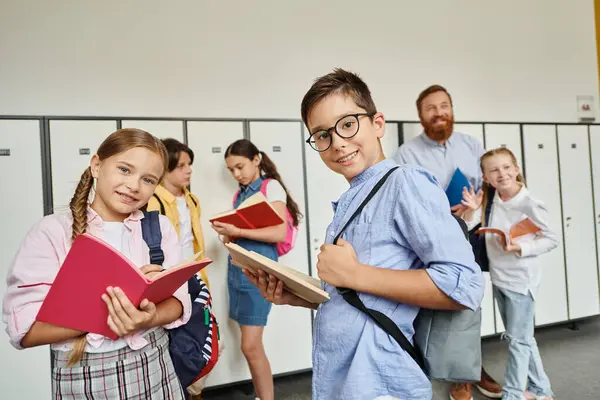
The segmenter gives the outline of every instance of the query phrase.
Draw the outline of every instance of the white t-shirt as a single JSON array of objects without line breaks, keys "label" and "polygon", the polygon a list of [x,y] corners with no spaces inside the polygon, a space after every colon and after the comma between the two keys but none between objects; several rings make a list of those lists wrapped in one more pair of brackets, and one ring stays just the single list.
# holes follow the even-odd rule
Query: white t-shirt
[{"label": "white t-shirt", "polygon": [[286,200],[287,198],[286,193],[282,185],[276,179],[272,179],[267,183],[266,190],[266,197],[269,202],[273,202],[280,201],[286,204]]},{"label": "white t-shirt", "polygon": [[176,197],[179,216],[180,228],[180,232],[179,236],[182,249],[182,253],[183,259],[187,259],[194,255],[194,251],[193,242],[194,240],[191,223],[190,212],[186,202],[186,198],[183,196]]}]

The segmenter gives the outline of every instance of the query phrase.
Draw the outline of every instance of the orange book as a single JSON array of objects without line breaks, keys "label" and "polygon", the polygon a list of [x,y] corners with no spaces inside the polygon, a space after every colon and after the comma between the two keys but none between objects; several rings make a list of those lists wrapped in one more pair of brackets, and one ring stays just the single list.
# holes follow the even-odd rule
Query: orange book
[{"label": "orange book", "polygon": [[233,225],[242,229],[256,229],[280,225],[285,221],[282,218],[265,197],[262,193],[258,192],[241,203],[237,209],[229,211],[216,215],[209,220],[212,224],[216,221]]},{"label": "orange book", "polygon": [[497,228],[488,227],[484,227],[477,230],[476,233],[480,234],[485,233],[491,233],[499,235],[504,239],[505,243],[510,244],[513,239],[529,234],[534,234],[542,230],[541,228],[534,223],[530,218],[526,218],[511,226],[510,230],[507,232]]},{"label": "orange book", "polygon": [[89,234],[82,234],[77,237],[65,259],[37,315],[36,320],[60,326],[103,335],[114,340],[118,338],[107,325],[108,309],[101,296],[106,293],[106,287],[119,287],[127,296],[134,306],[138,307],[143,298],[157,304],[172,296],[176,290],[184,284],[195,274],[213,262],[209,259],[195,260],[199,254],[179,265],[167,269],[163,272],[151,278],[147,277],[123,255],[105,242]]}]

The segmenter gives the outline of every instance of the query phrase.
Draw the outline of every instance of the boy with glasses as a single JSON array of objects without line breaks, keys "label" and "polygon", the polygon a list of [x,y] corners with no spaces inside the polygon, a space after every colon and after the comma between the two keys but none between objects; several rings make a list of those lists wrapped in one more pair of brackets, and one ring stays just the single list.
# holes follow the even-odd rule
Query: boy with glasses
[{"label": "boy with glasses", "polygon": [[[316,80],[302,101],[302,117],[311,134],[307,141],[331,170],[343,175],[351,185],[334,205],[334,218],[327,230],[327,238],[318,257],[317,270],[331,299],[318,307],[284,290],[282,282],[261,272],[256,276],[244,271],[266,299],[274,303],[317,309],[314,331],[313,358],[313,400],[347,399],[405,399],[428,400],[432,398],[431,384],[424,373],[410,355],[391,337],[374,323],[368,316],[347,303],[341,293],[346,288],[355,290],[366,307],[381,312],[394,321],[408,339],[412,340],[414,332],[413,322],[421,307],[436,309],[478,309],[483,295],[483,280],[481,272],[458,224],[451,214],[446,196],[434,177],[423,169],[397,165],[394,161],[385,159],[380,141],[384,134],[385,118],[376,109],[367,86],[357,75],[339,69]],[[382,177],[389,173],[389,177],[356,218],[352,219],[335,245],[335,238]]]}]

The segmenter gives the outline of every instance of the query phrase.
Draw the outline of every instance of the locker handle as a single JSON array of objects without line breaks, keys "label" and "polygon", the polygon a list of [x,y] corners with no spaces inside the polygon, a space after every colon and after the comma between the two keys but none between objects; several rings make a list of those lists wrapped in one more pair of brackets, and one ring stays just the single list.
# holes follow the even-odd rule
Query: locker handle
[{"label": "locker handle", "polygon": [[566,221],[570,221],[571,219],[571,217],[566,217]]}]

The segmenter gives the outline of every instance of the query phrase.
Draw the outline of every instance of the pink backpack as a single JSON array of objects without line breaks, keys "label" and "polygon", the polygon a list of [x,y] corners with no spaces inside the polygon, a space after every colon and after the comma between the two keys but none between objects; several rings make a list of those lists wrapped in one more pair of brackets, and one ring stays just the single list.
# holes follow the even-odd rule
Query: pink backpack
[{"label": "pink backpack", "polygon": [[[276,243],[276,248],[279,256],[282,256],[286,254],[294,247],[297,235],[299,229],[297,225],[294,225],[294,220],[292,216],[286,206],[286,235],[284,241]],[[265,178],[261,184],[260,190],[262,194],[266,197],[267,185],[273,178]],[[239,193],[239,189],[234,196],[233,203],[234,207],[240,192]]]}]

